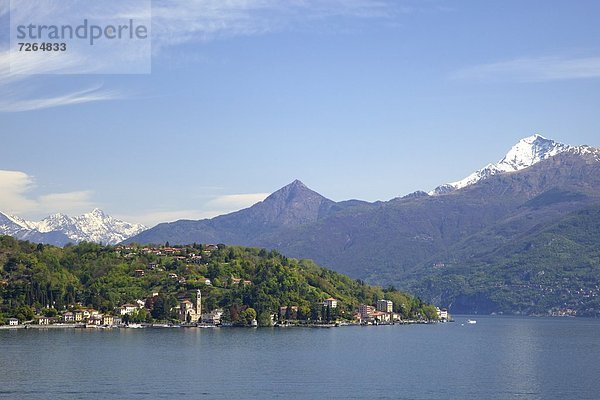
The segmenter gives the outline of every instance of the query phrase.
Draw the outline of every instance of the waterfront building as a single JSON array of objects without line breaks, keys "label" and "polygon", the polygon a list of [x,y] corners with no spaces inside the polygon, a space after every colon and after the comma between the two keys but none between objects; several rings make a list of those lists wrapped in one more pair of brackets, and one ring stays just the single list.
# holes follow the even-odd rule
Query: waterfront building
[{"label": "waterfront building", "polygon": [[217,309],[210,312],[211,313],[206,313],[201,315],[201,322],[204,323],[210,324],[217,325],[221,323],[221,319],[223,314],[223,310]]},{"label": "waterfront building", "polygon": [[75,322],[74,312],[67,312],[63,314],[63,321],[66,322]]},{"label": "waterfront building", "polygon": [[117,314],[122,316],[125,315],[129,315],[134,313],[138,308],[136,305],[132,304],[125,304],[120,307],[119,307],[115,310]]},{"label": "waterfront building", "polygon": [[362,320],[365,320],[371,317],[374,311],[375,311],[373,306],[362,304],[360,305],[359,306],[358,311]]},{"label": "waterfront building", "polygon": [[330,298],[324,300],[323,305],[327,307],[333,308],[337,308],[338,302],[338,300],[334,298],[330,297]]},{"label": "waterfront building", "polygon": [[187,322],[198,322],[201,318],[201,292],[198,288],[196,296],[196,301],[195,305],[191,301],[187,300],[182,301],[180,304],[179,316],[180,320]]},{"label": "waterfront building", "polygon": [[437,310],[438,318],[443,321],[447,321],[449,318],[448,310],[444,308],[443,309],[437,308]]},{"label": "waterfront building", "polygon": [[377,310],[383,312],[389,313],[393,312],[393,302],[391,301],[382,299],[377,301]]},{"label": "waterfront building", "polygon": [[114,317],[111,315],[104,315],[102,318],[102,325],[105,325],[110,326],[114,325]]}]

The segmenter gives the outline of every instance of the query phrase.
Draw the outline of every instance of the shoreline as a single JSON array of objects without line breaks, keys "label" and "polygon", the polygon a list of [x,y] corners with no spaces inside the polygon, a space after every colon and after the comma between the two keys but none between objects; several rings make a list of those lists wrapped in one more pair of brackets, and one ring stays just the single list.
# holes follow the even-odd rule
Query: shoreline
[{"label": "shoreline", "polygon": [[402,325],[418,325],[444,323],[439,321],[415,321],[411,320],[392,323],[369,324],[351,323],[344,323],[318,324],[310,323],[302,324],[298,323],[280,324],[276,324],[269,327],[243,326],[219,325],[193,324],[178,324],[174,325],[162,324],[142,324],[130,326],[124,325],[115,325],[111,326],[78,324],[54,324],[48,325],[26,324],[12,325],[14,326],[4,325],[0,325],[0,330],[27,330],[31,329],[42,330],[76,329],[91,330],[101,330],[124,329],[130,330],[135,329],[169,329],[192,328],[202,329],[231,328],[271,328],[275,329],[294,328],[322,328],[355,327],[372,327]]}]

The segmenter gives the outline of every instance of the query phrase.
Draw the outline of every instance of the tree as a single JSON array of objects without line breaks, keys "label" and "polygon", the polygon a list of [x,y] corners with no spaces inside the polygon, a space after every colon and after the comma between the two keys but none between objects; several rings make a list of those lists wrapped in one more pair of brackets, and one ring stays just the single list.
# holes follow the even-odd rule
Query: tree
[{"label": "tree", "polygon": [[286,308],[285,315],[285,319],[290,321],[292,313],[292,309],[291,305],[287,305]]},{"label": "tree", "polygon": [[240,322],[244,324],[245,325],[250,325],[254,319],[255,320],[256,320],[257,314],[255,309],[250,307],[249,307],[240,313]]},{"label": "tree", "polygon": [[165,301],[164,296],[159,295],[157,299],[155,300],[154,305],[151,311],[151,313],[152,317],[159,320],[164,319],[168,316],[167,315],[165,311]]},{"label": "tree", "polygon": [[437,320],[438,318],[437,310],[435,306],[428,304],[427,305],[423,305],[420,310],[423,316],[428,320]]},{"label": "tree", "polygon": [[259,315],[257,319],[258,325],[262,327],[268,327],[272,326],[272,322],[271,315],[268,311],[264,311],[259,314]]},{"label": "tree", "polygon": [[15,317],[21,321],[28,321],[33,319],[34,317],[34,313],[30,306],[20,306],[16,311]]},{"label": "tree", "polygon": [[43,315],[47,317],[55,317],[58,313],[56,309],[54,308],[50,308],[42,310]]}]

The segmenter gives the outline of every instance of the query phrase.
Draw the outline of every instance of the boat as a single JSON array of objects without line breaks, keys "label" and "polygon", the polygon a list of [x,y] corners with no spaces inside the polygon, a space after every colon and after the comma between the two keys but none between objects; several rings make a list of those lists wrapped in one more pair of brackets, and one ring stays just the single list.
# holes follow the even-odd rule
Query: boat
[{"label": "boat", "polygon": [[468,319],[467,322],[469,324],[476,324],[477,322],[476,320]]}]

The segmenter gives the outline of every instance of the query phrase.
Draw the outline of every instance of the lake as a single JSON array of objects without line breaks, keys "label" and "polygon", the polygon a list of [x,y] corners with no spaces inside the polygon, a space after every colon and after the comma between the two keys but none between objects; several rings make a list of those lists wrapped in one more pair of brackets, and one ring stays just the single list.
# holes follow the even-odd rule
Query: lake
[{"label": "lake", "polygon": [[248,329],[227,328],[217,329],[125,329],[103,330],[66,329],[42,330],[0,330],[0,398],[23,399],[150,399],[195,398],[220,399],[494,399],[597,399],[600,391],[600,321],[589,319],[570,319],[495,317],[476,317],[477,324],[466,324],[467,317],[458,316],[455,323],[371,327]]}]

